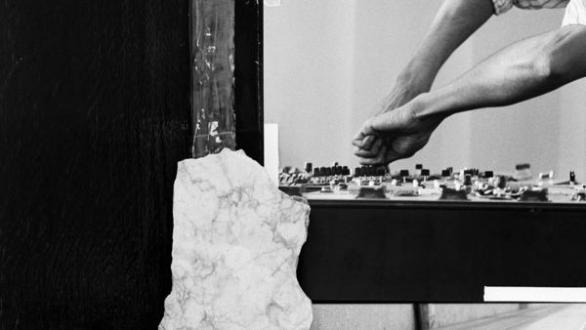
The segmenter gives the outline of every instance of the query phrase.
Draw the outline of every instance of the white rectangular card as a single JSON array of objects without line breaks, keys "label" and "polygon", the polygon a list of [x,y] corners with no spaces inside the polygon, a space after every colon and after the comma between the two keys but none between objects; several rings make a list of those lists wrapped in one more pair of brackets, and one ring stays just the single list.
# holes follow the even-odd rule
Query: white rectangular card
[{"label": "white rectangular card", "polygon": [[484,301],[487,302],[586,302],[586,288],[582,287],[496,287],[484,286]]},{"label": "white rectangular card", "polygon": [[264,123],[264,166],[270,176],[274,181],[276,186],[278,186],[279,180],[279,150],[278,127],[278,123]]}]

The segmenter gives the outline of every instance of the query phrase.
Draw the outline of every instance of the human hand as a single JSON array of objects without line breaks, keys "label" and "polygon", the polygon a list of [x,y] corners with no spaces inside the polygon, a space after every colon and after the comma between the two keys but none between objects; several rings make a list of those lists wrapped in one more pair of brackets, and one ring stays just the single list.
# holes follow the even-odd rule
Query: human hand
[{"label": "human hand", "polygon": [[352,142],[355,147],[355,155],[360,158],[360,163],[364,165],[385,165],[396,160],[410,157],[427,144],[432,133],[443,119],[437,116],[423,119],[415,116],[417,109],[421,106],[416,102],[410,102],[405,105],[397,109],[380,114],[371,118],[364,123],[361,129]]},{"label": "human hand", "polygon": [[[409,78],[409,75],[405,75],[406,77],[399,78],[393,88],[383,99],[381,103],[377,108],[378,110],[374,112],[373,117],[376,116],[381,115],[387,112],[392,111],[406,104],[419,95],[429,90],[429,82],[414,80]],[[370,149],[376,140],[376,136],[373,135],[363,136],[362,147],[366,149]]]}]

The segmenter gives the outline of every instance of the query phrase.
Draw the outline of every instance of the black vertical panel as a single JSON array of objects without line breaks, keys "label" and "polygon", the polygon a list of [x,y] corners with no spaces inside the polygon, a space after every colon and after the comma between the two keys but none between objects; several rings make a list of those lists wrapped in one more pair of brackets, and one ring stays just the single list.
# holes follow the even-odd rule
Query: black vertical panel
[{"label": "black vertical panel", "polygon": [[262,2],[250,0],[235,0],[235,35],[234,39],[235,51],[235,100],[236,122],[236,139],[237,147],[244,150],[250,157],[263,164],[263,117],[262,50]]},{"label": "black vertical panel", "polygon": [[155,328],[162,316],[164,299],[171,287],[172,188],[178,160],[189,156],[190,131],[188,25],[187,0],[149,0],[133,1],[59,0],[53,1],[7,0],[0,2],[0,329]]}]

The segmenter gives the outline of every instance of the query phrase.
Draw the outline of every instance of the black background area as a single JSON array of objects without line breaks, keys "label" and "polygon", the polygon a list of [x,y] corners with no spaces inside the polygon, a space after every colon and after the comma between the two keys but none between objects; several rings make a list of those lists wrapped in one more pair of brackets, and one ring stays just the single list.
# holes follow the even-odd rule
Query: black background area
[{"label": "black background area", "polygon": [[189,156],[190,131],[188,21],[188,1],[176,0],[109,1],[63,0],[52,1],[9,0],[0,2],[0,329],[155,328],[163,314],[163,302],[171,287],[172,190],[177,161]]}]

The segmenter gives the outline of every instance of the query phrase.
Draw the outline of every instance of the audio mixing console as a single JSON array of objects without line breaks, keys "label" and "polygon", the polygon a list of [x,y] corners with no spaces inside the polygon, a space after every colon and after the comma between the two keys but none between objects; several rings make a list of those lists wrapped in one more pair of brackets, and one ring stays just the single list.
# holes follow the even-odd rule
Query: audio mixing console
[{"label": "audio mixing console", "polygon": [[365,199],[392,200],[447,200],[488,202],[492,201],[553,202],[563,203],[582,202],[586,200],[586,186],[578,182],[573,170],[565,180],[555,179],[553,171],[533,175],[529,164],[517,164],[513,173],[497,173],[471,168],[456,170],[450,167],[434,173],[420,164],[415,165],[414,170],[404,169],[392,172],[386,167],[358,167],[352,171],[346,166],[341,166],[337,163],[326,167],[313,167],[312,163],[306,163],[303,170],[290,167],[282,168],[280,175],[280,189],[290,194],[302,196],[311,200],[342,200]]}]

